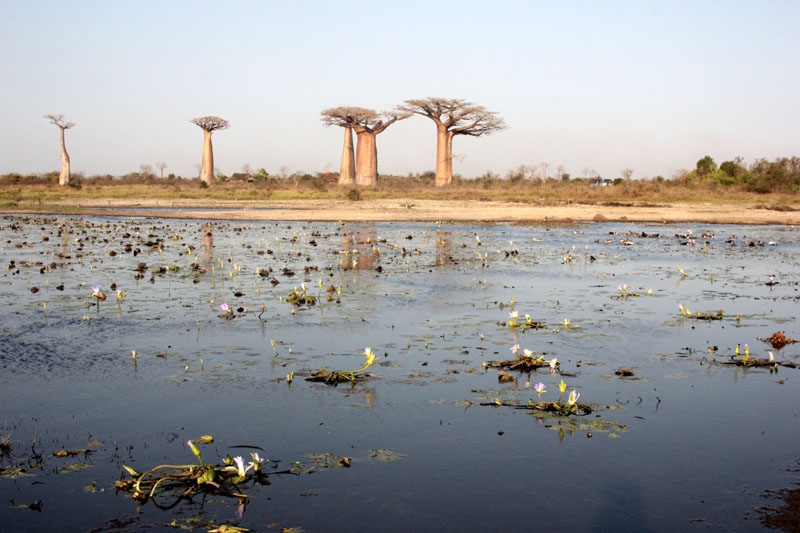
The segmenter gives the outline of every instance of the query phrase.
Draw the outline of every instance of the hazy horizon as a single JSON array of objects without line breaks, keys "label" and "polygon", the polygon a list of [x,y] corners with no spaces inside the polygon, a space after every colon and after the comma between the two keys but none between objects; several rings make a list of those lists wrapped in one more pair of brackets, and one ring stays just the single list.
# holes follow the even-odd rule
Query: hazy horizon
[{"label": "hazy horizon", "polygon": [[[402,4],[374,2],[272,1],[76,2],[10,0],[0,5],[3,82],[0,86],[5,127],[0,130],[0,174],[49,172],[59,170],[58,129],[41,116],[60,113],[77,125],[66,133],[73,173],[123,175],[160,161],[167,162],[166,174],[198,176],[203,132],[189,120],[208,114],[228,119],[232,127],[213,134],[215,164],[225,175],[240,171],[245,164],[271,172],[338,172],[343,129],[321,125],[322,109],[347,105],[387,110],[407,99],[433,97],[462,98],[500,113],[509,128],[483,138],[455,137],[454,172],[468,178],[548,162],[551,177],[559,166],[576,178],[588,168],[607,178],[619,177],[624,168],[633,169],[633,177],[670,176],[708,154],[719,163],[740,156],[749,164],[756,159],[798,155],[800,110],[793,93],[800,79],[795,60],[800,40],[795,30],[800,19],[800,4],[791,2],[530,2],[409,1]],[[414,117],[395,124],[378,136],[379,173],[402,176],[435,169],[435,126],[429,119]]]}]

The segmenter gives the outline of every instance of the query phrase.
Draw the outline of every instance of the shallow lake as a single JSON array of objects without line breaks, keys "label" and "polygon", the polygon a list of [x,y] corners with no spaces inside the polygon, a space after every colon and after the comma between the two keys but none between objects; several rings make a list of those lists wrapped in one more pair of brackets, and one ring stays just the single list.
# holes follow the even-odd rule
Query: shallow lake
[{"label": "shallow lake", "polygon": [[[664,225],[624,223],[543,226],[419,224],[263,223],[9,215],[0,219],[0,415],[0,531],[141,531],[169,525],[203,532],[228,524],[259,531],[370,531],[605,530],[668,531],[704,529],[761,530],[781,503],[775,492],[798,483],[799,438],[800,344],[775,347],[764,340],[779,332],[797,338],[800,270],[800,229],[782,226]],[[197,464],[186,440],[214,437],[200,448],[207,464],[256,452],[266,460],[259,480],[250,474],[236,486],[248,499],[198,489],[182,500],[163,495],[142,504],[114,483],[130,477],[124,466],[143,472],[162,464]],[[328,384],[304,380],[319,370],[358,370],[367,346],[377,358],[355,383]],[[501,369],[495,363],[527,356],[547,363],[532,373]],[[573,390],[582,409],[567,416],[535,409],[542,401],[566,405]],[[777,365],[730,364],[770,360],[770,351]]]}]

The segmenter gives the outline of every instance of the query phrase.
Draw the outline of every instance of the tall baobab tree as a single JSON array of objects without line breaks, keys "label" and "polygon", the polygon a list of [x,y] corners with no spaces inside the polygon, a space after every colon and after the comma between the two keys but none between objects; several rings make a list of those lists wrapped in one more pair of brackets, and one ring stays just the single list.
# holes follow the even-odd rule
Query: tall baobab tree
[{"label": "tall baobab tree", "polygon": [[321,113],[324,126],[338,126],[344,128],[344,139],[338,184],[347,186],[355,184],[355,154],[352,130],[353,126],[357,121],[356,117],[360,115],[362,111],[369,111],[365,109],[354,107],[340,107],[323,110]]},{"label": "tall baobab tree", "polygon": [[214,173],[214,166],[212,140],[212,133],[217,130],[225,129],[229,127],[229,122],[219,117],[213,116],[205,116],[193,119],[190,122],[200,127],[204,133],[204,141],[202,157],[202,164],[200,174],[200,180],[207,185],[211,185]]},{"label": "tall baobab tree", "polygon": [[65,143],[65,130],[69,129],[75,126],[75,122],[65,122],[62,114],[54,115],[44,115],[44,118],[49,119],[51,123],[57,126],[60,130],[60,144],[62,164],[61,170],[59,176],[59,185],[63,186],[68,184],[70,179],[70,160]]},{"label": "tall baobab tree", "polygon": [[[345,136],[339,184],[343,185],[376,186],[378,173],[376,136],[384,131],[395,122],[409,117],[412,113],[395,111],[380,113],[373,110],[357,107],[339,107],[322,111],[322,119],[324,124],[345,127]],[[352,131],[356,133],[357,141],[355,152],[355,163],[353,158]],[[353,167],[355,171],[353,178]]]},{"label": "tall baobab tree", "polygon": [[437,126],[437,152],[435,186],[444,186],[451,183],[453,174],[452,157],[452,145],[453,137],[457,135],[467,135],[477,137],[495,132],[505,128],[504,120],[495,112],[490,111],[485,108],[460,99],[432,98],[407,100],[398,109],[405,112],[421,115],[430,118]]}]

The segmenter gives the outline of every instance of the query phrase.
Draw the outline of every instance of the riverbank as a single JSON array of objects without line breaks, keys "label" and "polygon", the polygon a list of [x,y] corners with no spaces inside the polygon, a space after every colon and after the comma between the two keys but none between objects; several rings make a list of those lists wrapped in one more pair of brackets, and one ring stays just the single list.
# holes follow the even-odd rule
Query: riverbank
[{"label": "riverbank", "polygon": [[691,203],[652,204],[644,202],[610,202],[590,204],[575,203],[551,205],[542,205],[507,202],[480,201],[396,199],[352,201],[346,200],[292,200],[270,201],[158,200],[83,199],[79,201],[57,201],[33,205],[20,205],[6,212],[32,212],[44,214],[64,214],[195,219],[230,219],[260,221],[426,222],[479,223],[520,223],[524,224],[611,221],[674,223],[750,224],[755,225],[771,224],[794,225],[800,224],[800,206],[794,205]]}]

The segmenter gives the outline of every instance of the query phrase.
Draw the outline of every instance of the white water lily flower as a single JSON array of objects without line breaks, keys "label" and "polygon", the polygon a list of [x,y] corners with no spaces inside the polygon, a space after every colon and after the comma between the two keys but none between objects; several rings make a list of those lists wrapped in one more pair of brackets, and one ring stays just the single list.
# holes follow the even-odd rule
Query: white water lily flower
[{"label": "white water lily flower", "polygon": [[252,468],[256,472],[260,472],[264,463],[264,459],[261,458],[257,452],[251,453],[252,461],[248,463],[248,468]]},{"label": "white water lily flower", "polygon": [[576,404],[580,396],[580,392],[579,394],[576,390],[573,390],[570,394],[568,400],[568,405],[573,406]]},{"label": "white water lily flower", "polygon": [[237,473],[239,477],[245,477],[248,471],[253,467],[252,464],[245,466],[243,458],[240,456],[238,456],[233,459],[235,466],[227,466],[224,470],[233,472]]}]

